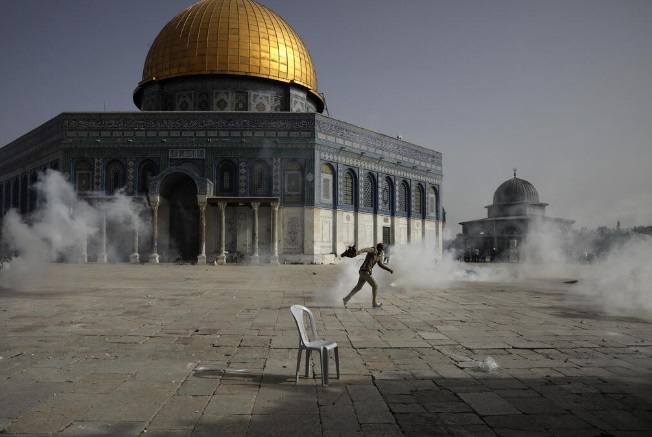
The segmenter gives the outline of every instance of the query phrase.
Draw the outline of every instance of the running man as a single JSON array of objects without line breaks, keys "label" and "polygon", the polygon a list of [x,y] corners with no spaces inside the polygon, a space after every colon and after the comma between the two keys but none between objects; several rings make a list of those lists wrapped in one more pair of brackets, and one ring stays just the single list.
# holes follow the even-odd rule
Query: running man
[{"label": "running man", "polygon": [[372,308],[378,308],[382,307],[382,303],[377,302],[378,283],[372,275],[372,269],[377,264],[383,269],[393,274],[393,270],[385,265],[383,261],[384,253],[384,247],[383,243],[378,243],[375,248],[371,247],[355,251],[347,251],[341,255],[353,258],[363,253],[366,253],[366,257],[359,271],[359,279],[357,284],[346,297],[343,298],[343,303],[346,308],[349,300],[359,291],[360,291],[365,283],[369,283],[372,288]]}]

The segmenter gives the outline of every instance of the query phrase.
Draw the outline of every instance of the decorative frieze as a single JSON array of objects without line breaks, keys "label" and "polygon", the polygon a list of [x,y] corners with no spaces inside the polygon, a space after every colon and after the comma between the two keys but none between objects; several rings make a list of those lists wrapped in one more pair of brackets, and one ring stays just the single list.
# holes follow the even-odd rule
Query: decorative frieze
[{"label": "decorative frieze", "polygon": [[398,158],[405,158],[412,159],[424,166],[424,163],[429,163],[438,167],[441,171],[442,157],[441,153],[418,146],[384,135],[341,122],[323,117],[317,117],[315,126],[317,138],[343,145],[354,147],[359,150],[373,152],[381,156],[388,155]]},{"label": "decorative frieze", "polygon": [[205,149],[169,149],[169,159],[203,159],[206,157]]},{"label": "decorative frieze", "polygon": [[275,113],[241,113],[222,116],[218,114],[208,115],[195,113],[181,114],[174,116],[164,113],[149,113],[143,112],[134,114],[118,113],[78,114],[66,114],[62,124],[64,129],[104,130],[109,129],[119,129],[136,130],[149,129],[153,130],[168,129],[253,129],[314,130],[316,114],[290,113],[279,114]]},{"label": "decorative frieze", "polygon": [[359,158],[349,157],[339,154],[322,151],[319,155],[322,160],[342,164],[349,167],[362,169],[368,171],[387,174],[408,179],[416,179],[433,184],[440,184],[442,179],[439,175],[424,178],[422,172],[412,172],[400,169],[400,168],[394,165],[384,164],[363,160]]}]

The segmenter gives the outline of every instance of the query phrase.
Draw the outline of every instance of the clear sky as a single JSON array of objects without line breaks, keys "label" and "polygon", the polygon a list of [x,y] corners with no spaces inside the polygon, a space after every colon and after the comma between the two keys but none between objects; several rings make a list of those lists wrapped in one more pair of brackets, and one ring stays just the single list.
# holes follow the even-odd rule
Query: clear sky
[{"label": "clear sky", "polygon": [[[448,233],[462,232],[457,222],[484,218],[497,186],[513,176],[512,168],[518,168],[517,176],[534,184],[549,216],[576,219],[575,230],[583,227],[652,225],[652,0],[320,0],[258,0],[284,18],[298,32],[310,52],[318,74],[319,91],[325,94],[329,116],[443,152],[444,194]],[[72,111],[137,111],[131,95],[141,77],[143,64],[150,44],[165,24],[194,0],[2,0],[0,19],[0,147],[61,113]]]}]

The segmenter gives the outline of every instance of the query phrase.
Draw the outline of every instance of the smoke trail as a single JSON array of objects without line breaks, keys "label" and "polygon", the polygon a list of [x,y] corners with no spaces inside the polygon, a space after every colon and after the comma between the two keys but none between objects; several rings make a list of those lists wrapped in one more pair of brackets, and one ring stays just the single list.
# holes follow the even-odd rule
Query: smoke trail
[{"label": "smoke trail", "polygon": [[636,235],[621,246],[611,251],[602,259],[595,264],[585,268],[577,289],[581,294],[591,297],[591,302],[600,306],[606,311],[633,314],[646,317],[652,317],[652,272],[650,260],[650,254],[652,254],[652,237],[645,235]]},{"label": "smoke trail", "polygon": [[[13,255],[11,267],[4,275],[5,285],[19,289],[35,285],[40,280],[46,277],[48,264],[52,262],[77,262],[91,240],[97,236],[101,228],[101,221],[104,216],[118,226],[128,226],[132,229],[139,221],[139,210],[128,197],[121,194],[103,198],[105,201],[94,206],[78,197],[73,187],[58,171],[49,171],[40,174],[34,188],[38,201],[38,208],[26,220],[14,210],[8,211],[3,222],[3,243]],[[107,252],[113,251],[118,240],[108,241]]]}]

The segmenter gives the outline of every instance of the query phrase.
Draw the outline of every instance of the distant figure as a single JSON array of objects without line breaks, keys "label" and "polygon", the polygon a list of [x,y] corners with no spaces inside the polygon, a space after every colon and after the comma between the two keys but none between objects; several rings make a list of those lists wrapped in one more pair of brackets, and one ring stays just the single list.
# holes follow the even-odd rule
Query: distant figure
[{"label": "distant figure", "polygon": [[366,257],[359,271],[359,279],[356,285],[347,296],[343,298],[343,303],[346,308],[349,301],[358,291],[360,291],[365,283],[369,283],[372,288],[372,308],[378,308],[382,307],[382,303],[377,302],[378,283],[372,275],[372,269],[377,264],[383,269],[393,274],[393,270],[384,265],[382,254],[385,248],[383,243],[378,243],[375,248],[371,247],[356,251],[354,246],[349,247],[341,256],[353,258],[361,254],[366,252]]},{"label": "distant figure", "polygon": [[386,247],[385,245],[385,249],[383,252],[383,262],[387,264],[390,262],[390,247],[392,246],[387,245]]}]

